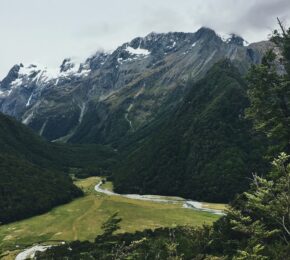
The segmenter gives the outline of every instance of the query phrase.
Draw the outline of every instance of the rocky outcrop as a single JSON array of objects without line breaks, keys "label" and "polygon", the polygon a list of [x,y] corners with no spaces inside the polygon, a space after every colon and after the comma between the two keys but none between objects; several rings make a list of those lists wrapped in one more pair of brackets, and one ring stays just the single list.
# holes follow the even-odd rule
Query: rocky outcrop
[{"label": "rocky outcrop", "polygon": [[269,43],[265,42],[244,46],[244,40],[238,36],[232,36],[230,40],[225,41],[212,30],[208,28],[202,28],[195,33],[174,32],[161,34],[157,33],[151,33],[145,37],[138,37],[129,42],[124,44],[111,53],[98,52],[81,64],[76,64],[70,59],[65,59],[58,70],[51,70],[34,65],[24,66],[22,64],[14,66],[0,84],[0,111],[14,117],[33,128],[37,132],[49,140],[55,140],[77,142],[85,142],[92,141],[100,143],[108,143],[138,129],[154,119],[158,114],[167,109],[174,107],[183,97],[186,90],[186,81],[191,80],[195,81],[203,77],[208,70],[218,61],[226,58],[239,68],[241,72],[245,73],[251,64],[260,62],[263,54]]}]

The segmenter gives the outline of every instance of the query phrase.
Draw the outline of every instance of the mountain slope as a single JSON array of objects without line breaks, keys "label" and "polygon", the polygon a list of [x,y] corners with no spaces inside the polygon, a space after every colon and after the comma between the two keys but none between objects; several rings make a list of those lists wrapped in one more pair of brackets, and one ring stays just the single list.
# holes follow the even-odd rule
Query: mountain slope
[{"label": "mountain slope", "polygon": [[88,166],[95,166],[109,158],[113,157],[116,154],[108,147],[104,147],[100,145],[73,145],[65,144],[67,145],[50,143],[37,135],[30,129],[15,120],[0,113],[0,153],[12,155],[42,167],[53,169],[63,170],[70,167],[82,168]]},{"label": "mountain slope", "polygon": [[29,217],[46,212],[53,207],[70,201],[73,199],[82,195],[82,191],[75,186],[67,175],[57,172],[41,168],[27,161],[0,153],[0,223],[7,223]]},{"label": "mountain slope", "polygon": [[237,66],[242,73],[246,71],[251,64],[260,62],[263,53],[269,46],[269,42],[264,42],[243,46],[243,41],[240,37],[234,36],[225,42],[212,29],[202,28],[194,33],[187,33],[175,32],[163,34],[152,33],[143,38],[139,37],[121,46],[111,53],[98,52],[83,63],[78,65],[69,59],[64,60],[58,71],[53,71],[33,65],[27,66],[21,65],[15,65],[0,84],[0,111],[16,118],[24,123],[49,140],[57,140],[62,142],[85,143],[116,143],[120,138],[133,133],[156,118],[162,111],[175,107],[182,99],[186,90],[186,82],[190,79],[196,81],[202,78],[212,65],[221,59],[228,58]]},{"label": "mountain slope", "polygon": [[[138,46],[144,50],[149,50],[151,54],[135,62],[131,62],[130,58],[125,60],[122,64],[118,65],[120,76],[123,74],[131,76],[131,72],[141,68],[141,74],[135,74],[134,80],[115,91],[101,100],[96,99],[89,102],[82,123],[78,128],[74,134],[69,140],[71,142],[83,142],[110,143],[118,146],[120,139],[129,134],[134,134],[145,125],[150,123],[157,117],[166,110],[171,110],[182,100],[187,90],[186,81],[191,80],[196,81],[202,78],[208,70],[218,61],[225,58],[229,58],[239,69],[241,73],[245,73],[251,64],[260,62],[263,53],[270,45],[266,42],[254,44],[247,47],[235,41],[224,41],[213,31],[207,28],[203,28],[195,33],[185,33],[151,34],[144,38],[138,38],[118,49],[117,53],[111,55],[121,55],[128,46]],[[174,46],[171,50],[169,46]]]},{"label": "mountain slope", "polygon": [[87,146],[89,147],[52,144],[48,143],[38,136],[25,126],[9,117],[0,114],[0,209],[0,222],[5,223],[29,217],[46,211],[57,205],[65,203],[82,194],[81,190],[74,186],[70,177],[62,171],[69,167],[84,167],[89,165],[96,166],[115,153],[105,148],[98,146]]},{"label": "mountain slope", "polygon": [[204,79],[194,84],[187,96],[175,112],[167,119],[163,119],[161,126],[142,144],[123,158],[114,172],[114,185],[118,192],[177,195],[198,200],[220,202],[227,202],[237,193],[246,189],[250,175],[261,162],[261,151],[263,146],[261,138],[253,136],[250,124],[243,117],[243,112],[248,103],[246,95],[245,84],[236,68],[234,68],[228,60],[217,64],[207,73]]}]

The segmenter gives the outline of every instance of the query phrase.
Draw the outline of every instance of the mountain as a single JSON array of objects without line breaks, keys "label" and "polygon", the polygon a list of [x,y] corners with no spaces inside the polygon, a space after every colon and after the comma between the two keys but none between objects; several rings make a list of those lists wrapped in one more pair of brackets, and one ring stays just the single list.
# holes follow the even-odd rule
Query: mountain
[{"label": "mountain", "polygon": [[207,73],[204,79],[192,84],[189,92],[174,112],[160,119],[151,135],[146,138],[134,148],[130,150],[117,166],[114,172],[114,186],[117,192],[123,193],[177,195],[196,200],[218,202],[229,202],[235,194],[247,189],[252,172],[263,169],[264,165],[262,160],[263,150],[265,142],[264,138],[253,133],[251,124],[244,117],[244,110],[249,104],[246,93],[246,84],[237,68],[236,69],[228,59],[217,63]]},{"label": "mountain", "polygon": [[64,171],[70,167],[85,167],[89,165],[95,166],[105,162],[105,158],[112,156],[114,152],[105,147],[95,146],[77,146],[53,144],[47,142],[19,122],[0,113],[0,209],[0,223],[5,223],[21,219],[45,212],[49,210],[53,207],[70,201],[74,198],[81,196],[83,192],[73,185],[72,181],[68,174]]},{"label": "mountain", "polygon": [[1,209],[0,214],[0,223],[7,223],[29,217],[46,212],[55,206],[66,203],[77,197],[82,196],[82,191],[75,186],[73,184],[69,176],[61,173],[41,168],[27,161],[17,157],[0,154],[0,205]]},{"label": "mountain", "polygon": [[112,157],[116,154],[111,148],[99,145],[73,145],[65,144],[67,145],[50,143],[37,135],[30,129],[17,121],[0,113],[0,154],[9,154],[28,161],[41,167],[60,170],[66,170],[71,167],[82,168],[89,166],[95,166],[104,163],[105,160]]},{"label": "mountain", "polygon": [[164,34],[152,33],[143,38],[139,37],[119,47],[111,53],[98,52],[83,63],[77,64],[70,59],[65,59],[58,70],[51,70],[34,65],[25,66],[21,64],[14,66],[0,84],[0,111],[14,117],[30,127],[50,141],[58,140],[62,142],[83,143],[118,144],[120,138],[133,134],[156,118],[165,111],[174,109],[181,101],[187,91],[186,84],[188,80],[196,81],[204,77],[207,71],[218,61],[227,58],[244,74],[253,63],[259,63],[264,52],[271,45],[267,42],[254,43],[244,47],[244,41],[241,37],[233,35],[228,39],[223,39],[212,30],[208,28],[202,28],[194,33],[173,32]]},{"label": "mountain", "polygon": [[[0,209],[0,222],[5,223],[32,216],[36,214],[42,213],[50,209],[54,206],[67,202],[76,197],[80,196],[82,193],[78,188],[74,186],[68,175],[49,169],[49,159],[45,156],[50,154],[46,149],[48,145],[31,131],[17,122],[1,114],[0,115]],[[43,167],[46,163],[48,167]]]}]

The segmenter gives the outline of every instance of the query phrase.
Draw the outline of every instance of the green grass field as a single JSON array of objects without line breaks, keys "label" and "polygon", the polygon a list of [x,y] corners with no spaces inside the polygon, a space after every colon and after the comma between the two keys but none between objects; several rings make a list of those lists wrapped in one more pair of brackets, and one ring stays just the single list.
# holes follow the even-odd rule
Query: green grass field
[{"label": "green grass field", "polygon": [[[90,178],[76,181],[76,184],[85,191],[85,196],[74,201],[68,204],[57,207],[45,214],[21,221],[6,225],[0,226],[0,252],[11,251],[26,247],[38,242],[45,242],[55,240],[63,240],[67,241],[76,240],[91,240],[101,233],[101,224],[112,214],[117,211],[123,220],[121,224],[121,228],[120,232],[131,232],[148,228],[154,228],[164,226],[189,225],[196,226],[204,224],[210,224],[219,218],[218,215],[181,208],[181,204],[165,204],[147,201],[134,200],[117,196],[109,196],[95,192],[94,187],[101,179],[97,177]],[[109,182],[106,188],[111,188]]]},{"label": "green grass field", "polygon": [[110,182],[106,181],[103,185],[102,183],[102,188],[105,189],[110,190],[108,191],[113,191],[113,186],[112,182]]}]

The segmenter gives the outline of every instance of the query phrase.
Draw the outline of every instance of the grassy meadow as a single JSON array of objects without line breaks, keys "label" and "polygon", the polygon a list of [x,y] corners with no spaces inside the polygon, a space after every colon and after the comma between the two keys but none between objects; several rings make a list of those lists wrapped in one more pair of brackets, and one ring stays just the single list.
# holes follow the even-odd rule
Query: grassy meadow
[{"label": "grassy meadow", "polygon": [[[90,178],[76,181],[75,183],[85,191],[85,196],[65,205],[57,207],[47,213],[21,221],[1,226],[0,227],[0,256],[5,252],[18,250],[39,242],[67,241],[76,240],[93,240],[97,235],[101,234],[101,224],[112,214],[117,211],[122,219],[120,232],[132,232],[149,228],[153,229],[158,227],[165,226],[185,225],[198,226],[204,224],[210,224],[214,221],[219,218],[219,216],[204,212],[181,208],[182,204],[166,204],[148,201],[135,200],[117,196],[110,196],[98,193],[94,190],[94,186],[100,181],[100,177],[92,177]],[[105,188],[112,189],[111,183],[105,183]]]}]

